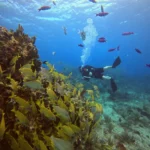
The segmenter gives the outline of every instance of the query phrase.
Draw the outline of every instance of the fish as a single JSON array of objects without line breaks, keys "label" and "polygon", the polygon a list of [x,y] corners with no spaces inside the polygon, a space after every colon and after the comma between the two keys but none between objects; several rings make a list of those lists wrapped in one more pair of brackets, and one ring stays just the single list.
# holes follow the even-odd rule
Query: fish
[{"label": "fish", "polygon": [[140,50],[136,48],[135,47],[135,51],[140,54],[142,53],[141,50]]},{"label": "fish", "polygon": [[123,32],[122,35],[124,36],[134,34],[134,32]]},{"label": "fish", "polygon": [[116,50],[116,48],[112,48],[108,50],[108,52],[112,52],[112,51]]},{"label": "fish", "polygon": [[43,10],[47,10],[51,8],[50,6],[43,6],[38,9],[39,11]]},{"label": "fish", "polygon": [[32,68],[32,64],[27,64],[23,66],[19,69],[19,70],[21,74],[24,79],[23,80],[24,82],[27,81],[35,80],[37,77],[37,71],[33,71]]},{"label": "fish", "polygon": [[41,63],[45,64],[49,61],[44,61]]},{"label": "fish", "polygon": [[0,75],[4,74],[3,73],[3,71],[1,65],[0,66]]},{"label": "fish", "polygon": [[2,140],[6,129],[5,122],[5,118],[4,117],[5,113],[3,111],[2,114],[0,125],[0,140]]},{"label": "fish", "polygon": [[78,46],[83,47],[85,46],[82,44],[78,44]]},{"label": "fish", "polygon": [[52,53],[53,57],[56,53],[54,50]]},{"label": "fish", "polygon": [[101,13],[97,13],[96,16],[100,16],[101,17],[105,16],[109,14],[108,12],[99,12]]},{"label": "fish", "polygon": [[96,14],[96,16],[98,16],[103,17],[109,14],[108,12],[104,12],[104,9],[102,5],[101,6],[101,12]]},{"label": "fish", "polygon": [[89,0],[90,2],[97,3],[97,1],[95,0]]},{"label": "fish", "polygon": [[103,37],[102,37],[98,39],[98,42],[103,42],[101,43],[106,42],[106,39]]},{"label": "fish", "polygon": [[56,5],[56,2],[54,1],[51,2],[55,5]]},{"label": "fish", "polygon": [[111,48],[107,51],[110,52],[111,52],[117,49],[118,51],[120,48],[120,46],[115,47],[117,48]]},{"label": "fish", "polygon": [[65,35],[67,35],[67,28],[66,27],[62,27],[63,30]]},{"label": "fish", "polygon": [[120,46],[117,46],[117,50],[119,51],[120,50]]},{"label": "fish", "polygon": [[43,86],[41,82],[37,79],[37,80],[28,81],[23,83],[23,84],[25,87],[29,87],[31,89],[39,89],[39,90],[43,89]]},{"label": "fish", "polygon": [[146,64],[146,66],[150,68],[150,64]]}]

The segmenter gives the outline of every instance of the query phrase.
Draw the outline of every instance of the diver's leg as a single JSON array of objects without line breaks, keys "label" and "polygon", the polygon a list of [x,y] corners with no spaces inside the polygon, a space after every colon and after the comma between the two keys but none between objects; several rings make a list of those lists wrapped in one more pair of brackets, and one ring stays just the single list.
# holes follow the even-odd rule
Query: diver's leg
[{"label": "diver's leg", "polygon": [[112,66],[107,66],[103,67],[104,71],[105,70],[112,68]]},{"label": "diver's leg", "polygon": [[117,86],[114,80],[114,79],[111,78],[110,82],[111,86],[113,92],[117,91]]},{"label": "diver's leg", "polygon": [[110,80],[111,87],[113,92],[115,92],[117,90],[117,86],[113,78],[109,76],[104,76],[103,74],[102,79]]},{"label": "diver's leg", "polygon": [[109,76],[104,76],[103,74],[102,79],[110,80],[113,79]]}]

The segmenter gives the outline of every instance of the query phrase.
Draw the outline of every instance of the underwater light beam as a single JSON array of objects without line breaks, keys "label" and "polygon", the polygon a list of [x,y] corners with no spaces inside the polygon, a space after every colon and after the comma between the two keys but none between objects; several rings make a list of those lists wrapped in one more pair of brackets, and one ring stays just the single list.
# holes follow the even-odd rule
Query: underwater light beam
[{"label": "underwater light beam", "polygon": [[82,42],[84,43],[84,47],[85,47],[82,51],[81,59],[82,65],[85,65],[87,61],[90,56],[91,50],[95,43],[96,39],[96,38],[98,34],[94,25],[93,24],[93,20],[90,18],[88,18],[87,21],[87,26],[84,27],[84,31],[86,34],[86,39]]}]

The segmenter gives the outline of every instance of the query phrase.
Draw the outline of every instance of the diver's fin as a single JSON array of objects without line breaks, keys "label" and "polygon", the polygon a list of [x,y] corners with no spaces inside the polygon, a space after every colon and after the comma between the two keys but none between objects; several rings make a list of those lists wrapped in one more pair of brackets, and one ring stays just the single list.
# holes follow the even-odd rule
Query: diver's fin
[{"label": "diver's fin", "polygon": [[114,68],[118,66],[121,62],[121,60],[119,56],[115,59],[115,60],[112,66],[112,68]]},{"label": "diver's fin", "polygon": [[112,78],[110,81],[112,90],[113,92],[117,91],[117,86],[114,80]]}]

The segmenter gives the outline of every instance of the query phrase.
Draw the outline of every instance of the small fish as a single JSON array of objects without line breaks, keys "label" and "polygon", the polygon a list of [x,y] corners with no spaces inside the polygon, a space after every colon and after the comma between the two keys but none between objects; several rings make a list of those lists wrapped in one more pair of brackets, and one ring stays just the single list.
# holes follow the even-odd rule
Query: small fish
[{"label": "small fish", "polygon": [[65,35],[67,35],[67,28],[66,27],[62,27],[63,30]]},{"label": "small fish", "polygon": [[117,46],[117,48],[112,48],[107,51],[110,52],[111,52],[117,49],[118,51],[120,48],[120,46]]},{"label": "small fish", "polygon": [[1,65],[0,66],[0,75],[4,74],[3,73],[3,71]]},{"label": "small fish", "polygon": [[0,140],[2,140],[6,129],[5,124],[5,118],[4,117],[5,113],[2,112],[2,115],[0,125]]},{"label": "small fish", "polygon": [[48,62],[46,61],[41,62],[44,64],[45,64]]},{"label": "small fish", "polygon": [[140,54],[142,53],[139,49],[135,48],[135,51]]},{"label": "small fish", "polygon": [[78,44],[78,46],[83,47],[85,46],[82,44]]},{"label": "small fish", "polygon": [[50,6],[43,6],[37,10],[39,10],[39,11],[43,10],[47,10],[51,8]]},{"label": "small fish", "polygon": [[55,5],[56,5],[56,2],[54,1],[51,2]]},{"label": "small fish", "polygon": [[109,14],[108,12],[101,12],[97,14],[96,15],[96,16],[100,16],[101,17],[105,16]]},{"label": "small fish", "polygon": [[89,0],[90,2],[97,3],[97,1],[95,0]]},{"label": "small fish", "polygon": [[52,53],[53,57],[56,53],[54,50]]},{"label": "small fish", "polygon": [[134,34],[134,32],[123,32],[122,35],[124,36]]},{"label": "small fish", "polygon": [[120,46],[117,46],[117,50],[119,51],[120,50]]},{"label": "small fish", "polygon": [[101,6],[101,12],[95,15],[98,16],[103,17],[109,14],[108,12],[104,12],[104,9],[102,5]]},{"label": "small fish", "polygon": [[106,39],[103,37],[102,37],[98,39],[98,42],[103,42],[101,43],[106,42]]},{"label": "small fish", "polygon": [[116,48],[112,48],[108,50],[108,52],[112,52],[112,51],[116,50]]},{"label": "small fish", "polygon": [[146,64],[146,66],[150,68],[150,64]]}]

